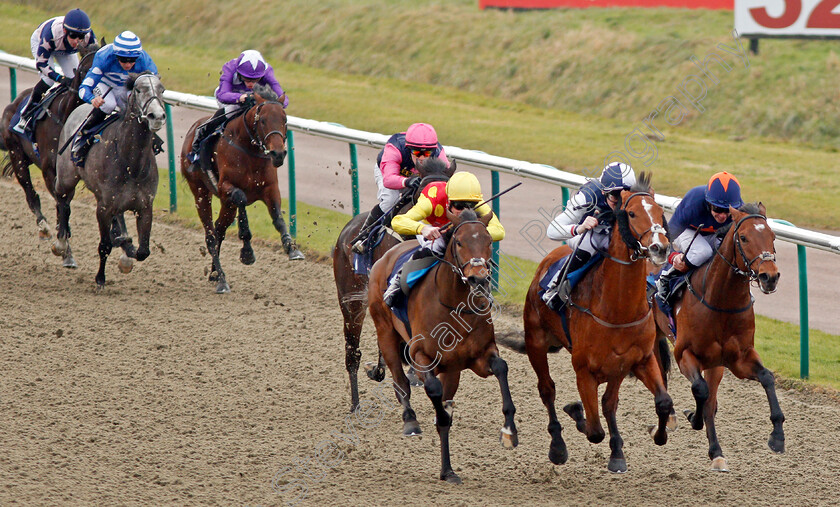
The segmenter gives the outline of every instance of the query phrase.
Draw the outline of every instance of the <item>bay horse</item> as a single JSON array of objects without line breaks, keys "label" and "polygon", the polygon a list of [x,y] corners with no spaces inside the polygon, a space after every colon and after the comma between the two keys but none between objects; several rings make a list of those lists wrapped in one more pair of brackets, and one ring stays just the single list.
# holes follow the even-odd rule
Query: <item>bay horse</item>
[{"label": "bay horse", "polygon": [[[62,256],[69,247],[70,229],[69,225],[70,207],[78,181],[82,179],[97,201],[96,213],[100,236],[98,251],[100,259],[99,269],[95,278],[98,291],[105,287],[105,263],[113,247],[111,227],[114,220],[121,220],[124,211],[133,211],[136,215],[139,247],[134,248],[129,240],[124,240],[121,245],[125,253],[120,260],[120,269],[124,272],[130,271],[134,260],[144,261],[150,253],[149,245],[153,213],[153,203],[158,183],[158,171],[153,149],[154,133],[165,125],[166,115],[162,96],[164,89],[158,76],[149,72],[130,74],[125,86],[130,92],[124,113],[99,134],[100,141],[90,147],[83,167],[77,166],[71,159],[70,149],[65,150],[57,159],[56,193],[58,222],[53,252]],[[59,142],[64,143],[75,133],[91,112],[93,106],[85,104],[73,111],[62,130]]]},{"label": "bay horse", "polygon": [[[181,152],[181,171],[193,194],[197,211],[204,228],[207,249],[212,258],[210,281],[217,281],[216,292],[220,294],[231,292],[220,262],[219,253],[228,228],[238,214],[239,239],[244,242],[240,252],[240,261],[248,266],[255,262],[246,210],[246,206],[260,200],[266,204],[274,226],[281,235],[283,245],[290,260],[303,260],[304,256],[297,247],[287,231],[281,210],[281,198],[278,181],[277,168],[282,165],[286,156],[287,119],[282,100],[268,87],[257,84],[254,88],[254,105],[228,123],[213,153],[213,161],[218,170],[218,187],[214,188],[201,169],[191,172],[187,171],[192,163],[188,157],[196,130],[208,117],[201,118],[192,125],[186,134]],[[211,200],[214,195],[220,199],[221,208],[214,227]]]},{"label": "bay horse", "polygon": [[398,258],[417,245],[405,243],[392,248],[377,261],[371,270],[368,292],[369,310],[375,324],[380,354],[392,375],[397,399],[403,407],[403,434],[407,436],[422,433],[410,403],[410,386],[401,364],[405,358],[423,378],[424,388],[435,409],[435,424],[440,439],[441,461],[440,479],[458,485],[462,482],[450,465],[449,438],[454,406],[453,398],[458,388],[462,370],[469,369],[483,379],[492,374],[497,377],[502,393],[504,423],[500,437],[503,447],[512,448],[518,444],[518,435],[514,420],[515,408],[509,391],[506,362],[500,357],[496,344],[492,313],[497,308],[490,293],[491,263],[491,237],[486,227],[493,215],[489,213],[479,220],[473,210],[466,209],[458,217],[447,211],[447,215],[452,223],[444,256],[411,290],[407,302],[408,326],[395,316],[383,299],[389,276]]},{"label": "bay horse", "polygon": [[[766,393],[770,407],[770,418],[773,428],[767,445],[776,453],[784,453],[783,414],[776,395],[773,374],[762,364],[754,346],[755,318],[750,291],[750,283],[755,281],[764,294],[775,292],[780,275],[775,259],[774,234],[766,220],[766,208],[760,203],[747,203],[739,209],[730,208],[732,223],[718,232],[725,234],[712,259],[689,275],[686,291],[679,295],[673,304],[677,337],[671,331],[668,317],[657,307],[655,317],[659,341],[670,340],[674,345],[674,356],[681,372],[691,383],[697,409],[684,411],[694,430],[701,430],[705,423],[712,471],[727,471],[727,464],[718,441],[714,421],[718,406],[717,393],[726,367],[737,377],[760,382]],[[668,369],[663,361],[663,372]]]},{"label": "bay horse", "polygon": [[[59,138],[62,127],[72,111],[84,102],[79,96],[78,89],[87,72],[91,67],[94,56],[100,45],[92,44],[80,50],[80,62],[69,88],[58,93],[49,106],[47,117],[37,122],[34,129],[34,136],[38,152],[28,139],[9,130],[11,119],[20,107],[21,102],[30,96],[32,88],[25,90],[10,104],[4,110],[0,120],[0,146],[9,151],[9,161],[1,168],[4,175],[14,174],[25,193],[27,204],[35,216],[40,238],[46,240],[52,237],[50,225],[42,213],[40,198],[32,183],[29,167],[33,164],[40,168],[48,192],[54,197],[56,166]],[[76,268],[76,263],[69,248],[64,257],[63,263],[65,267]]]},{"label": "bay horse", "polygon": [[541,280],[551,265],[572,253],[567,245],[556,248],[541,261],[527,293],[523,314],[526,352],[538,379],[538,390],[549,416],[548,432],[551,436],[548,459],[555,464],[565,464],[568,454],[555,409],[555,384],[549,373],[548,352],[563,348],[569,350],[582,402],[569,403],[563,410],[576,422],[576,427],[593,443],[600,443],[606,435],[599,419],[597,398],[599,384],[608,383],[601,403],[610,434],[610,457],[607,468],[614,473],[627,472],[627,465],[616,421],[619,388],[624,378],[633,373],[654,395],[656,412],[659,420],[658,427],[651,433],[657,446],[667,443],[666,428],[673,406],[653,351],[656,335],[655,324],[646,294],[646,259],[659,266],[665,262],[669,247],[663,210],[655,201],[650,185],[650,175],[643,172],[631,190],[621,192],[621,204],[607,220],[614,221],[608,250],[602,262],[592,268],[573,289],[568,303],[563,310],[568,323],[565,329],[561,315],[548,308],[539,295]]},{"label": "bay horse", "polygon": [[[369,212],[365,212],[354,217],[342,228],[332,252],[334,278],[344,323],[345,349],[345,363],[350,382],[351,405],[350,412],[355,411],[359,404],[358,377],[361,355],[359,348],[360,337],[367,308],[367,296],[368,274],[358,274],[354,269],[352,245],[365,222]],[[431,159],[417,166],[418,173],[422,179],[412,202],[406,203],[398,213],[408,208],[428,183],[449,179],[456,169],[456,163],[453,159],[448,167],[438,159]],[[382,238],[371,254],[373,261],[378,260],[387,251],[404,240],[390,229]]]}]

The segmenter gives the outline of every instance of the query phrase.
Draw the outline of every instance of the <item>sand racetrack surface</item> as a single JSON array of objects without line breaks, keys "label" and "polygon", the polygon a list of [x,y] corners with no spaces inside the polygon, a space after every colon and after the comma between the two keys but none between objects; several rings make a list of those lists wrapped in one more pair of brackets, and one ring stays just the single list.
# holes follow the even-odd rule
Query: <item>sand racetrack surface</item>
[{"label": "sand racetrack surface", "polygon": [[[199,253],[204,241],[200,231],[154,222],[152,255],[126,276],[116,270],[117,250],[108,262],[106,290],[94,294],[98,239],[91,202],[73,202],[72,243],[79,269],[65,270],[37,234],[19,186],[0,181],[0,275],[4,291],[0,316],[0,505],[113,504],[149,505],[170,504],[279,505],[298,500],[305,505],[346,504],[524,505],[545,504],[834,504],[840,491],[840,403],[829,395],[778,388],[786,418],[787,453],[777,456],[765,445],[771,429],[767,402],[760,384],[724,377],[717,428],[731,473],[710,473],[705,432],[691,431],[684,422],[663,448],[655,446],[644,428],[655,420],[653,397],[636,380],[628,379],[622,387],[618,418],[630,471],[620,476],[607,472],[608,443],[590,444],[561,412],[570,459],[563,467],[548,463],[547,417],[536,390],[536,381],[526,357],[505,349],[521,445],[507,452],[497,442],[503,418],[497,381],[463,374],[451,437],[453,465],[465,483],[458,487],[438,481],[439,451],[431,404],[422,389],[414,389],[413,404],[425,434],[411,439],[402,438],[400,413],[388,385],[359,380],[367,415],[348,415],[349,401],[341,320],[329,264],[310,261],[291,263],[276,245],[255,244],[257,264],[245,267],[238,262],[239,241],[230,233],[222,251],[232,294],[217,296],[203,273],[210,260]],[[566,351],[551,357],[559,407],[579,398]],[[693,407],[688,382],[675,373],[670,387],[678,412]],[[375,360],[375,340],[369,318],[362,341],[363,362]],[[500,316],[498,327],[522,326],[514,313]],[[46,212],[53,201],[42,192]]]}]

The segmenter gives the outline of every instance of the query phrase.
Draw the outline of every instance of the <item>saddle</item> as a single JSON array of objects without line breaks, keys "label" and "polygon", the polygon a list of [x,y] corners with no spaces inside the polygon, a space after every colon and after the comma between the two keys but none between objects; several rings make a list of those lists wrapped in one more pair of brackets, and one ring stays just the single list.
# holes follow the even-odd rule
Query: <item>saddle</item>
[{"label": "saddle", "polygon": [[591,269],[603,259],[602,255],[597,253],[588,260],[584,266],[570,273],[567,273],[564,280],[556,280],[561,274],[567,262],[571,259],[571,255],[566,256],[553,263],[539,282],[540,290],[537,294],[542,298],[545,293],[552,290],[556,290],[561,296],[562,303],[555,312],[561,315],[565,315],[564,309],[570,297],[572,289],[578,284]]},{"label": "saddle", "polygon": [[[57,96],[67,90],[67,87],[59,83],[51,87],[43,96],[40,102],[35,105],[26,115],[27,121],[23,136],[32,144],[36,155],[39,156],[38,148],[34,138],[35,127],[38,121],[50,115],[49,108],[52,103]],[[31,99],[31,95],[20,103],[9,124],[9,130],[16,134],[22,135],[11,129],[21,120],[21,112],[24,110]]]},{"label": "saddle", "polygon": [[89,128],[78,131],[75,136],[79,139],[82,147],[77,152],[71,151],[71,159],[73,163],[80,167],[84,167],[85,161],[90,148],[101,140],[101,133],[110,125],[114,123],[120,118],[120,114],[115,112],[107,116],[104,121]]},{"label": "saddle", "polygon": [[390,285],[391,280],[396,276],[400,276],[400,292],[396,294],[392,301],[391,309],[398,318],[408,325],[408,317],[407,310],[408,296],[412,287],[416,285],[432,268],[441,261],[437,258],[432,256],[419,259],[411,259],[415,252],[422,247],[418,246],[409,250],[401,255],[396,262],[388,279]]}]

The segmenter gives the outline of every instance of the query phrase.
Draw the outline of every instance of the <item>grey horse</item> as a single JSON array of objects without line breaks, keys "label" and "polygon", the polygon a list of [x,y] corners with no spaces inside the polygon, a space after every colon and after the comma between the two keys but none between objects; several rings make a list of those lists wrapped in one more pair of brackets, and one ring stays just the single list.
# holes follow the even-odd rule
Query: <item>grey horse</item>
[{"label": "grey horse", "polygon": [[[82,179],[97,199],[96,213],[100,234],[99,254],[100,258],[99,270],[96,276],[97,290],[105,286],[105,264],[113,246],[122,246],[124,253],[120,260],[120,270],[127,273],[132,269],[134,260],[143,261],[150,253],[149,246],[153,212],[152,207],[158,184],[158,172],[153,150],[154,133],[164,125],[166,117],[162,96],[164,89],[158,76],[144,71],[140,74],[131,74],[125,85],[129,92],[125,114],[99,134],[100,140],[90,148],[83,167],[77,166],[71,159],[69,149],[58,156],[55,194],[58,219],[56,241],[53,246],[53,253],[61,256],[68,246],[71,233],[69,225],[70,207],[78,181]],[[86,119],[93,107],[85,103],[75,110],[68,119],[60,136],[60,145],[64,145]],[[125,230],[124,211],[133,211],[136,215],[139,247],[135,249]],[[121,224],[119,236],[112,235],[111,226],[114,219]]]}]

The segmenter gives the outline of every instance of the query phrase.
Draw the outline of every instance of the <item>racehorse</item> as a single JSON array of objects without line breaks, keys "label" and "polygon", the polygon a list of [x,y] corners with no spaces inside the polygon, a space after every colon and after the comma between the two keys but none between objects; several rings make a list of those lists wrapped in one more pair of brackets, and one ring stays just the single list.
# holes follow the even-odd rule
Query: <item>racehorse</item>
[{"label": "racehorse", "polygon": [[[369,310],[375,324],[381,357],[391,373],[397,398],[403,407],[403,435],[415,435],[422,432],[410,403],[410,386],[401,364],[405,359],[421,374],[426,392],[436,411],[435,425],[440,438],[441,458],[440,479],[460,485],[461,481],[450,465],[449,438],[454,406],[453,399],[458,387],[462,370],[469,369],[484,379],[493,373],[497,378],[502,392],[504,423],[500,437],[503,447],[512,448],[518,444],[518,435],[514,420],[515,408],[511,398],[507,377],[508,368],[506,362],[500,358],[496,344],[492,315],[495,305],[490,294],[491,258],[491,237],[486,227],[493,215],[489,213],[479,219],[473,210],[466,209],[458,217],[446,211],[452,225],[444,256],[411,290],[407,303],[408,326],[398,318],[384,302],[383,294],[388,284],[388,278],[398,258],[417,245],[406,243],[392,248],[375,263],[371,271],[368,292]],[[384,368],[376,379],[381,381],[384,376]]]},{"label": "racehorse", "polygon": [[[114,244],[110,229],[114,220],[121,221],[124,211],[135,211],[139,246],[135,249],[128,238],[120,238],[124,254],[120,260],[120,269],[124,272],[130,271],[134,260],[143,261],[148,257],[154,198],[157,191],[158,173],[153,148],[154,133],[164,126],[166,118],[162,95],[165,90],[158,76],[148,72],[130,74],[125,86],[130,91],[125,111],[119,119],[99,133],[100,141],[91,146],[82,168],[72,162],[70,149],[59,155],[57,165],[56,192],[58,223],[53,252],[62,256],[69,246],[70,229],[69,225],[70,203],[74,196],[77,183],[81,179],[94,195],[97,202],[96,212],[100,235],[99,253],[100,263],[96,279],[97,289],[101,290],[105,284],[105,264]],[[91,112],[92,106],[85,104],[76,109],[69,117],[60,136],[60,142],[65,144]]]},{"label": "racehorse", "polygon": [[[714,421],[717,410],[717,391],[726,367],[738,378],[759,381],[765,390],[770,406],[770,417],[773,427],[768,443],[771,451],[784,453],[783,415],[776,394],[773,374],[763,366],[754,347],[755,318],[749,284],[755,281],[764,294],[775,292],[780,275],[775,259],[774,234],[767,222],[765,207],[760,203],[749,203],[738,209],[730,208],[733,223],[718,232],[725,235],[711,260],[693,272],[687,279],[687,290],[677,296],[672,308],[675,315],[676,338],[669,325],[669,318],[656,306],[657,337],[663,343],[666,338],[674,343],[674,356],[682,373],[691,383],[697,409],[684,411],[694,430],[701,430],[705,422],[712,471],[727,471],[727,465],[717,438]],[[663,373],[668,369],[663,361]]]},{"label": "racehorse", "polygon": [[610,433],[610,455],[608,470],[621,474],[627,470],[622,441],[616,422],[619,387],[625,377],[632,373],[654,394],[659,423],[652,435],[657,446],[667,443],[666,427],[673,404],[667,392],[653,349],[656,336],[655,326],[645,289],[646,258],[657,265],[664,264],[669,247],[663,209],[655,203],[648,174],[641,173],[638,181],[630,190],[621,192],[621,205],[607,220],[614,221],[608,250],[602,262],[591,269],[573,289],[562,316],[548,308],[539,295],[540,282],[552,264],[571,253],[569,246],[562,246],[549,253],[540,264],[527,293],[524,314],[525,348],[532,366],[537,374],[539,394],[549,414],[548,430],[551,436],[549,459],[554,464],[566,463],[568,455],[555,409],[555,385],[549,373],[547,353],[561,347],[569,350],[577,379],[577,385],[582,401],[565,405],[564,410],[575,422],[577,428],[593,443],[601,442],[606,437],[598,414],[597,391],[600,383],[608,383],[601,403]]},{"label": "racehorse", "polygon": [[[48,192],[54,196],[57,157],[59,137],[62,127],[71,112],[83,102],[78,95],[78,89],[87,72],[90,68],[98,45],[92,44],[80,50],[81,60],[69,88],[59,92],[48,108],[48,116],[35,124],[34,135],[38,152],[29,140],[9,130],[11,119],[19,108],[22,101],[29,97],[32,89],[25,90],[10,104],[6,107],[0,119],[0,146],[9,151],[9,159],[2,169],[4,175],[14,173],[24,191],[28,205],[35,216],[41,239],[50,239],[52,234],[48,222],[42,213],[40,198],[33,186],[29,170],[31,163],[40,167]],[[69,248],[64,259],[64,266],[71,268],[77,267]]]},{"label": "racehorse", "polygon": [[[334,276],[344,323],[345,349],[345,364],[350,380],[351,402],[351,412],[357,409],[359,403],[358,382],[358,373],[361,356],[359,348],[360,337],[367,308],[367,293],[368,275],[355,272],[353,260],[355,254],[351,249],[354,239],[359,233],[369,213],[362,213],[351,219],[344,227],[340,233],[332,253]],[[435,158],[417,166],[418,173],[422,179],[417,194],[430,182],[448,179],[456,169],[456,161],[451,161],[449,167]],[[372,260],[376,261],[391,248],[404,240],[392,231],[388,230],[371,254]],[[403,208],[407,208],[412,203],[408,202]]]},{"label": "racehorse", "polygon": [[[187,171],[192,163],[188,157],[196,130],[208,117],[202,118],[192,125],[185,137],[181,153],[181,170],[193,194],[199,217],[204,227],[207,250],[213,256],[209,280],[217,282],[216,293],[230,293],[230,287],[220,264],[219,253],[228,228],[238,214],[239,238],[244,242],[240,252],[240,261],[248,266],[255,262],[246,210],[246,206],[256,201],[262,201],[266,204],[275,229],[280,232],[285,250],[291,260],[302,260],[304,256],[293,242],[281,213],[281,197],[278,183],[277,168],[282,165],[286,156],[287,119],[282,100],[268,87],[257,85],[254,89],[254,105],[244,113],[229,122],[213,153],[215,165],[218,169],[218,188],[214,187],[202,170]],[[211,202],[213,194],[220,198],[221,208],[214,227]]]}]

